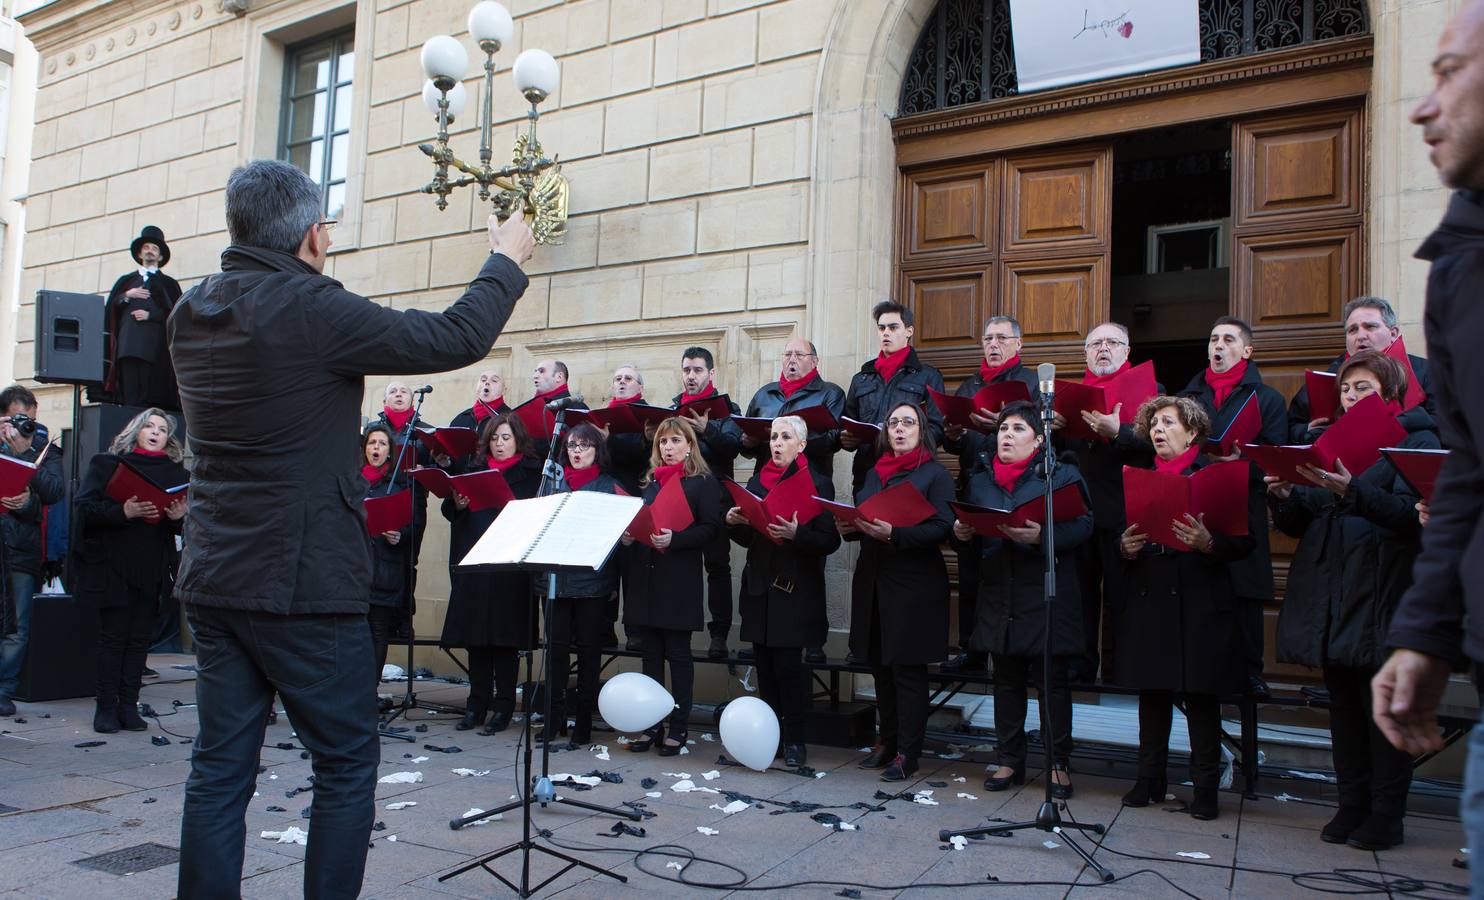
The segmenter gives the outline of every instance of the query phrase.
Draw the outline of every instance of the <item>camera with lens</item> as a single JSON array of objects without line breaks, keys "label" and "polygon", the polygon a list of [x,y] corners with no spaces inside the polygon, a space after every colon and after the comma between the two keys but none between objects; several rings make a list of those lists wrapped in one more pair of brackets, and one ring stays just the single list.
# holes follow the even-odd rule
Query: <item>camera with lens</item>
[{"label": "camera with lens", "polygon": [[34,419],[27,415],[18,413],[10,417],[9,422],[14,429],[22,436],[29,439],[35,436],[39,427],[39,423]]}]

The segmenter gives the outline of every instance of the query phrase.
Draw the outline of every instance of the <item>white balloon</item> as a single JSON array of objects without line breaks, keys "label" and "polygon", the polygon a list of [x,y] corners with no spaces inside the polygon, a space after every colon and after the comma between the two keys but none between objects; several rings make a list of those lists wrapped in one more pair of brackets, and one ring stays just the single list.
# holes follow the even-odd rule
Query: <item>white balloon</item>
[{"label": "white balloon", "polygon": [[769,705],[758,697],[744,696],[727,703],[721,715],[719,730],[724,747],[738,761],[757,771],[765,771],[771,764],[776,755],[780,737],[780,725],[776,715]]},{"label": "white balloon", "polygon": [[623,672],[608,680],[601,690],[598,700],[599,711],[604,721],[619,732],[640,732],[652,727],[670,714],[674,707],[673,697],[663,686],[650,677],[638,672]]}]

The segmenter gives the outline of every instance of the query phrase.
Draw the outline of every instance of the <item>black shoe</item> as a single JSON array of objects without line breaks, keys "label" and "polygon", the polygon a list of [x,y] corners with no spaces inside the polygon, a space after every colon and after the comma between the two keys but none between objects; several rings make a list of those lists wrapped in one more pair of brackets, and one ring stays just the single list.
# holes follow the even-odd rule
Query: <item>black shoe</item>
[{"label": "black shoe", "polygon": [[804,766],[807,761],[807,753],[806,746],[801,743],[790,743],[785,745],[784,760],[785,766],[795,768]]},{"label": "black shoe", "polygon": [[663,728],[658,728],[644,733],[644,737],[638,740],[630,742],[628,746],[629,752],[638,753],[648,752],[655,744],[663,741]]},{"label": "black shoe", "polygon": [[1122,797],[1122,805],[1128,807],[1141,808],[1153,803],[1162,803],[1166,799],[1167,783],[1163,780],[1156,781],[1145,777],[1139,777],[1134,787]]},{"label": "black shoe", "polygon": [[1321,840],[1329,843],[1338,844],[1346,843],[1351,836],[1369,817],[1369,810],[1355,807],[1340,806],[1335,816],[1325,825],[1320,834]]},{"label": "black shoe", "polygon": [[940,669],[947,671],[959,671],[965,668],[969,659],[969,653],[965,651],[960,651],[955,653],[950,654],[948,658],[940,664]]},{"label": "black shoe", "polygon": [[[1074,792],[1074,788],[1070,781],[1069,776],[1066,784],[1060,783],[1053,777],[1051,786],[1051,796],[1055,799],[1067,800],[1071,798]],[[1060,764],[1056,764],[1053,769],[1053,776],[1055,772],[1061,772],[1069,774],[1066,766]]]},{"label": "black shoe", "polygon": [[505,710],[498,710],[492,714],[489,720],[481,733],[485,735],[492,735],[502,732],[507,729],[511,722],[513,712]]},{"label": "black shoe", "polygon": [[852,651],[848,651],[845,660],[848,665],[863,665],[864,661],[857,657],[857,655]]},{"label": "black shoe", "polygon": [[1371,813],[1350,835],[1346,842],[1349,846],[1368,851],[1386,850],[1403,843],[1404,837],[1403,821],[1400,817]]},{"label": "black shoe", "polygon": [[[677,735],[672,733],[666,741],[660,741],[658,749],[658,755],[665,757],[672,757],[680,755],[680,751],[686,746],[686,734],[681,734]],[[679,742],[675,744],[668,743],[668,740],[675,740]]]},{"label": "black shoe", "polygon": [[1271,697],[1270,687],[1261,676],[1254,674],[1249,676],[1248,681],[1248,692],[1256,698],[1267,699]]},{"label": "black shoe", "polygon": [[542,729],[538,732],[536,740],[541,743],[551,742],[568,733],[568,726],[564,711],[554,708],[549,719],[543,723]]},{"label": "black shoe", "polygon": [[869,755],[859,764],[859,768],[866,769],[882,769],[889,765],[897,755],[895,747],[877,743],[873,748]]},{"label": "black shoe", "polygon": [[745,661],[749,662],[755,659],[755,651],[750,647],[741,647],[736,654],[739,661]]},{"label": "black shoe", "polygon": [[137,703],[120,701],[117,716],[119,725],[125,730],[135,732],[147,730],[147,723],[139,714]]},{"label": "black shoe", "polygon": [[710,641],[707,653],[708,658],[715,660],[725,659],[728,655],[728,651],[725,636],[716,635],[712,635]]},{"label": "black shoe", "polygon": [[812,647],[805,650],[804,661],[811,665],[824,665],[828,663],[828,658],[823,647]]},{"label": "black shoe", "polygon": [[991,792],[1001,792],[1006,790],[1012,785],[1023,785],[1025,778],[1024,769],[1012,770],[1011,776],[1001,777],[996,777],[991,774],[985,780],[983,784],[984,789]]},{"label": "black shoe", "polygon": [[1202,788],[1198,787],[1193,789],[1193,798],[1188,806],[1188,810],[1193,818],[1200,820],[1213,820],[1219,817],[1218,793],[1216,788]]},{"label": "black shoe", "polygon": [[99,734],[116,734],[120,729],[117,702],[105,704],[100,703],[96,706],[92,729]]},{"label": "black shoe", "polygon": [[17,709],[13,701],[9,698],[0,698],[0,717],[9,717],[17,714]]},{"label": "black shoe", "polygon": [[466,711],[461,719],[456,725],[456,730],[463,731],[471,730],[478,727],[483,724],[486,714],[485,710],[473,707],[469,707]]},{"label": "black shoe", "polygon": [[159,677],[159,673],[146,665],[142,671],[142,677]]},{"label": "black shoe", "polygon": [[569,743],[574,746],[583,746],[591,743],[592,713],[580,713],[575,716],[575,724],[572,730]]},{"label": "black shoe", "polygon": [[634,652],[642,652],[642,647],[641,640],[636,636],[632,636],[627,638],[624,646],[627,651]]},{"label": "black shoe", "polygon": [[884,782],[898,782],[907,780],[918,772],[919,766],[917,760],[908,760],[899,753],[881,774],[880,780]]}]

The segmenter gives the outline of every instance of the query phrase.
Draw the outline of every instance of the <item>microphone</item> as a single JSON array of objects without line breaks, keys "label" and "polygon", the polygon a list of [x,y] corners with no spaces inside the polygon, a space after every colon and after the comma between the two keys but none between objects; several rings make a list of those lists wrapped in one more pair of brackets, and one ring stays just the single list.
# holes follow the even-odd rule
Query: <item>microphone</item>
[{"label": "microphone", "polygon": [[1056,376],[1056,366],[1052,363],[1041,363],[1037,369],[1037,374],[1040,394],[1044,397],[1050,397],[1054,395],[1054,384]]},{"label": "microphone", "polygon": [[424,385],[423,387],[413,392],[414,394],[421,395],[425,395],[433,392],[433,387],[430,385]]},{"label": "microphone", "polygon": [[586,404],[584,398],[579,394],[573,394],[566,397],[550,401],[545,404],[545,408],[550,411],[556,411],[571,408],[585,408]]}]

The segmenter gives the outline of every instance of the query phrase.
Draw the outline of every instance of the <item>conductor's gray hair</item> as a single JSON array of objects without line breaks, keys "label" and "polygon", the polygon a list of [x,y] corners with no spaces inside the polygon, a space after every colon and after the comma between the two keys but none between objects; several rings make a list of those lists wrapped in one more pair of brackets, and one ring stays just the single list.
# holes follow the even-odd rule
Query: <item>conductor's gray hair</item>
[{"label": "conductor's gray hair", "polygon": [[308,229],[320,221],[322,200],[319,187],[303,172],[289,163],[275,160],[254,160],[234,170],[228,180],[225,199],[226,219],[232,245],[258,247],[293,254],[298,250]]}]

